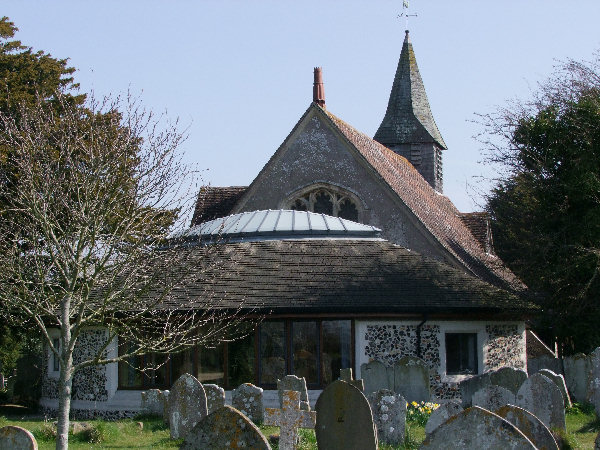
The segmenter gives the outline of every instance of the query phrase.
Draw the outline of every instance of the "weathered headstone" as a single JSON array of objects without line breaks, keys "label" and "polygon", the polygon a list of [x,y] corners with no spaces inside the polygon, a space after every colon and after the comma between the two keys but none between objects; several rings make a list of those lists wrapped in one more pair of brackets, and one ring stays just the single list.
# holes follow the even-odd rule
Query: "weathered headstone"
[{"label": "weathered headstone", "polygon": [[38,445],[32,433],[25,429],[17,426],[6,426],[1,428],[0,429],[0,450],[38,450]]},{"label": "weathered headstone", "polygon": [[532,442],[515,426],[501,417],[487,410],[474,406],[465,410],[439,426],[427,436],[421,447],[428,449],[446,449],[450,450],[461,449],[532,449],[536,449]]},{"label": "weathered headstone", "polygon": [[428,365],[421,359],[416,357],[408,356],[400,359],[394,366],[394,386],[393,391],[400,394],[409,402],[415,401],[419,402],[424,401],[429,401],[431,397],[430,387],[429,370]]},{"label": "weathered headstone", "polygon": [[297,428],[303,428],[314,429],[316,422],[316,413],[312,411],[300,410],[300,392],[287,390],[283,392],[283,404],[281,409],[270,408],[266,408],[265,413],[265,425],[271,425],[280,427],[279,450],[295,450],[299,440]]},{"label": "weathered headstone", "polygon": [[162,415],[163,419],[163,422],[168,425],[169,423],[169,402],[168,402],[170,391],[168,390],[161,390],[159,396],[160,399],[162,403],[163,411]]},{"label": "weathered headstone", "polygon": [[178,439],[184,437],[196,424],[196,423],[207,415],[207,403],[205,391],[201,383],[193,376],[186,373],[181,376],[173,385],[170,391],[169,398],[169,417],[170,435],[172,439]]},{"label": "weathered headstone", "polygon": [[534,415],[528,411],[513,405],[505,405],[494,412],[514,425],[527,436],[530,441],[540,450],[558,450],[558,446],[550,430]]},{"label": "weathered headstone", "polygon": [[388,389],[393,390],[393,376],[391,377],[387,367],[380,361],[375,360],[368,363],[363,363],[361,366],[361,378],[364,383],[364,392],[367,393],[376,392],[383,389]]},{"label": "weathered headstone", "polygon": [[310,405],[309,401],[305,377],[300,378],[294,375],[286,375],[282,380],[277,379],[277,383],[279,402],[280,408],[284,407],[283,406],[283,391],[296,391],[300,393],[300,408],[303,410],[310,411]]},{"label": "weathered headstone", "polygon": [[193,429],[188,433],[180,449],[189,450],[209,450],[238,449],[242,448],[260,450],[270,450],[271,448],[266,438],[260,431],[257,426],[239,411],[230,406],[226,405],[210,414],[197,423]]},{"label": "weathered headstone", "polygon": [[472,406],[477,406],[490,411],[494,411],[505,405],[515,403],[515,395],[509,390],[501,386],[493,385],[484,387],[473,394],[472,401]]},{"label": "weathered headstone", "polygon": [[536,373],[527,379],[523,384],[519,390],[516,397],[516,406],[523,408],[530,412],[540,419],[548,428],[559,428],[564,430],[566,428],[564,402],[563,397],[558,387],[551,380],[540,374]]},{"label": "weathered headstone", "polygon": [[204,386],[207,398],[207,402],[208,414],[209,414],[221,408],[225,405],[225,390],[217,385],[213,384],[206,384],[202,386]]},{"label": "weathered headstone", "polygon": [[579,353],[572,356],[565,357],[563,360],[565,380],[568,390],[576,402],[584,402],[588,401],[588,395],[589,379],[591,372],[591,358],[583,353]]},{"label": "weathered headstone", "polygon": [[510,367],[501,367],[501,368],[488,372],[490,380],[490,384],[504,387],[516,395],[520,387],[528,377],[527,373],[523,370]]},{"label": "weathered headstone", "polygon": [[597,414],[600,415],[600,347],[597,347],[590,355],[590,373],[588,395],[588,399],[594,406]]},{"label": "weathered headstone", "polygon": [[391,445],[398,445],[404,442],[407,408],[406,401],[401,395],[387,389],[381,390],[375,393],[370,393],[367,397],[371,407],[374,422],[376,426],[379,441],[387,443]]},{"label": "weathered headstone", "polygon": [[337,380],[327,386],[318,398],[316,405],[317,416],[315,431],[319,450],[335,450],[339,449],[352,450],[377,450],[377,434],[369,404],[363,393],[357,388],[344,381]]},{"label": "weathered headstone", "polygon": [[146,391],[141,392],[141,408],[144,413],[149,414],[161,416],[163,415],[164,405],[161,396],[161,391],[158,389],[153,389]]},{"label": "weathered headstone", "polygon": [[250,383],[244,383],[232,391],[232,406],[240,411],[255,423],[262,423],[264,419],[263,392],[263,389],[256,386]]},{"label": "weathered headstone", "polygon": [[361,390],[361,391],[365,392],[364,381],[363,379],[359,379],[357,380],[353,379],[353,377],[352,368],[343,368],[345,369],[340,369],[340,376],[339,378],[341,381],[345,381]]},{"label": "weathered headstone", "polygon": [[450,402],[443,403],[436,409],[432,412],[426,424],[425,429],[426,434],[430,434],[439,426],[450,418],[462,412],[464,408],[457,402],[450,401]]},{"label": "weathered headstone", "polygon": [[484,373],[464,380],[460,382],[459,386],[461,395],[463,409],[472,406],[472,397],[474,393],[486,386],[492,385],[491,384],[489,373]]},{"label": "weathered headstone", "polygon": [[572,405],[571,401],[566,385],[564,377],[560,374],[558,374],[548,369],[542,369],[537,372],[545,376],[555,383],[562,393],[565,407],[571,407]]}]

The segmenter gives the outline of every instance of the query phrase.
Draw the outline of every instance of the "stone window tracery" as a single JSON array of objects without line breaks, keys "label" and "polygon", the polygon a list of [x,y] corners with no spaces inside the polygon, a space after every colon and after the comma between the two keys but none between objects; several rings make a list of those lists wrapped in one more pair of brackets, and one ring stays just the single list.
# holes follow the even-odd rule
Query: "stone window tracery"
[{"label": "stone window tracery", "polygon": [[343,193],[337,192],[324,188],[318,188],[304,193],[289,202],[289,209],[300,211],[308,211],[317,213],[321,213],[332,216],[354,221],[358,221],[358,209],[357,205],[353,199]]}]

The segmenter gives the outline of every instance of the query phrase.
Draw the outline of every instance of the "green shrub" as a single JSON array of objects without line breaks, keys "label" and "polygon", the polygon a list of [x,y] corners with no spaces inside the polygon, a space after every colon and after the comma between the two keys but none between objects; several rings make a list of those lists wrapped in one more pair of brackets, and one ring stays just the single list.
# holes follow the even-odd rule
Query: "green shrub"
[{"label": "green shrub", "polygon": [[49,422],[44,422],[38,430],[33,433],[36,439],[43,441],[52,441],[56,439],[57,433],[56,426]]}]

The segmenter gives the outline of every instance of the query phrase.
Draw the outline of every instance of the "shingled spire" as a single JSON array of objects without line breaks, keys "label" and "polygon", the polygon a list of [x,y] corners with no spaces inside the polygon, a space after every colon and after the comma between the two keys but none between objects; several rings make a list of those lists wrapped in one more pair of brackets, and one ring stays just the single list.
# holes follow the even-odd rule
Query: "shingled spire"
[{"label": "shingled spire", "polygon": [[442,192],[443,180],[441,151],[447,148],[434,120],[431,111],[423,82],[420,75],[413,49],[407,29],[385,116],[375,135],[374,139],[401,155],[407,158],[421,174],[438,192]]}]

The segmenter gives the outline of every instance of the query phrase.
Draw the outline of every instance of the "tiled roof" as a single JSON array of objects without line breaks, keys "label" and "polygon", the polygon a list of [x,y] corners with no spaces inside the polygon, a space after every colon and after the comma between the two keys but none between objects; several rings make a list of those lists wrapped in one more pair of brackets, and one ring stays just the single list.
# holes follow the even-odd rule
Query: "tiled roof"
[{"label": "tiled roof", "polygon": [[233,207],[238,200],[247,189],[247,186],[214,187],[210,186],[205,186],[200,189],[197,200],[193,217],[191,223],[191,227],[200,223],[218,218],[224,217],[230,214]]},{"label": "tiled roof", "polygon": [[444,248],[458,259],[469,270],[486,281],[515,289],[522,289],[524,285],[503,264],[501,260],[494,255],[487,253],[460,217],[460,213],[448,198],[436,192],[408,161],[373,139],[362,133],[327,111],[313,104],[313,107],[321,109],[331,122],[358,151],[400,198],[404,203],[441,244]]},{"label": "tiled roof", "polygon": [[492,245],[491,233],[489,225],[489,213],[485,212],[473,212],[469,213],[460,213],[459,216],[463,222],[470,230],[473,235],[486,251],[490,252],[493,250]]},{"label": "tiled roof", "polygon": [[412,45],[407,30],[394,80],[385,116],[374,137],[375,140],[387,146],[416,143],[435,142],[443,149],[447,148],[434,120],[432,115],[422,79],[420,75]]},{"label": "tiled roof", "polygon": [[[235,309],[240,307],[259,311],[285,314],[292,313],[362,313],[401,314],[458,315],[468,313],[494,314],[494,317],[517,318],[535,312],[535,308],[518,296],[496,287],[464,272],[386,241],[362,239],[325,240],[273,240],[215,245],[200,245],[175,249],[179,259],[190,271],[172,293],[166,306],[170,308],[187,308],[191,307]],[[167,251],[164,255],[164,271],[181,274],[186,271],[172,265]]]}]

